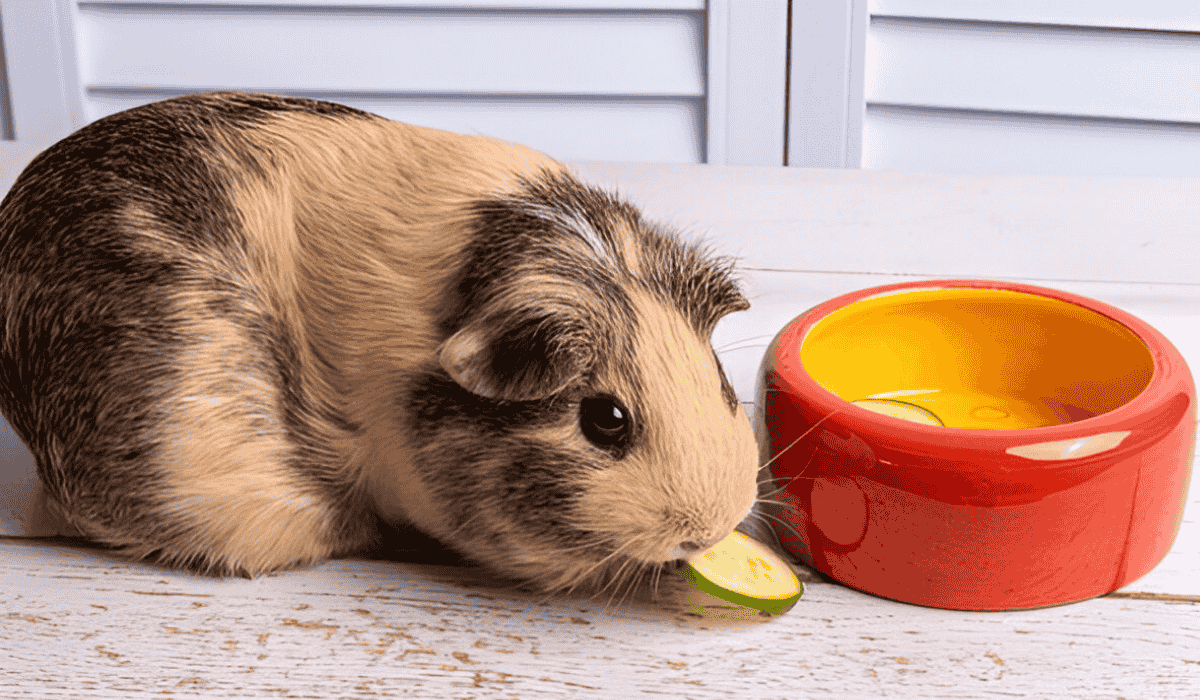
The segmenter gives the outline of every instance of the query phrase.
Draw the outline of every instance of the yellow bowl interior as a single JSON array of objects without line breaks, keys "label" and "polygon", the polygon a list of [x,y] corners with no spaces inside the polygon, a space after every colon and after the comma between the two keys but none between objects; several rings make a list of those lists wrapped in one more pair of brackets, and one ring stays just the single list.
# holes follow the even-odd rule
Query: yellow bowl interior
[{"label": "yellow bowl interior", "polygon": [[1153,374],[1153,357],[1144,342],[1125,326],[1097,312],[1069,302],[1021,292],[990,289],[945,288],[899,292],[862,300],[838,309],[820,320],[802,340],[801,361],[808,374],[820,385],[842,399],[874,411],[917,422],[958,428],[1011,429],[1050,426],[1081,420],[1111,411],[1133,399],[1147,386]]}]

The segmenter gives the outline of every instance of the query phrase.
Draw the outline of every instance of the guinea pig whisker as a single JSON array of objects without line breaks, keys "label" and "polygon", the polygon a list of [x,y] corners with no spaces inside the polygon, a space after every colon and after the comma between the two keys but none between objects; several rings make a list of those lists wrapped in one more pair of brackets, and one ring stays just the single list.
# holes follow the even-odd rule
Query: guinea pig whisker
[{"label": "guinea pig whisker", "polygon": [[771,524],[768,520],[773,521],[781,525],[787,529],[799,539],[803,540],[804,538],[801,534],[793,525],[778,517],[768,513],[758,513],[758,517],[762,518],[765,524],[769,526]]},{"label": "guinea pig whisker", "polygon": [[606,609],[611,606],[612,600],[616,593],[615,585],[618,585],[625,570],[633,560],[627,558],[616,571],[611,574],[603,587],[592,596],[594,598],[601,595],[613,587],[614,591],[610,596],[606,605]]},{"label": "guinea pig whisker", "polygon": [[[784,484],[760,495],[759,500],[764,501],[772,496],[782,492],[795,480],[799,478],[798,476],[787,477]],[[760,486],[768,482],[765,479],[764,482],[760,482]]]},{"label": "guinea pig whisker", "polygon": [[[613,599],[624,589],[617,603],[618,608],[635,586],[639,573],[644,571],[645,562],[638,562],[632,559],[627,559],[622,565],[612,581],[616,583],[605,607],[606,611],[612,606]],[[629,568],[632,563],[633,568]]]},{"label": "guinea pig whisker", "polygon": [[629,578],[626,592],[618,602],[618,607],[624,604],[626,598],[632,595],[645,583],[647,579],[653,577],[653,573],[656,569],[661,567],[651,562],[641,562],[637,568],[632,571]]},{"label": "guinea pig whisker", "polygon": [[[733,346],[747,343],[746,347],[756,347],[751,341],[760,341],[758,340],[773,338],[772,335],[765,334],[763,335],[751,336],[732,341],[714,349],[717,354],[727,351]],[[768,343],[759,343],[758,346],[765,347]]]},{"label": "guinea pig whisker", "polygon": [[[591,566],[576,575],[576,580],[570,587],[566,589],[565,594],[569,594],[575,590],[581,583],[585,582],[592,573],[601,566],[605,566],[614,558],[622,554],[623,550],[635,544],[635,540],[630,540],[607,555]],[[599,595],[604,589],[593,595]]]},{"label": "guinea pig whisker", "polygon": [[[795,504],[773,499],[765,498],[761,498],[756,501],[756,504],[766,504],[794,512],[799,512],[797,507]],[[763,511],[760,512],[756,511],[755,515],[770,515],[770,513]]]},{"label": "guinea pig whisker", "polygon": [[763,503],[767,504],[774,505],[786,508],[794,508],[793,505],[785,502],[774,499],[766,498],[760,498],[756,501],[759,503]]},{"label": "guinea pig whisker", "polygon": [[[640,580],[644,578],[650,567],[656,567],[661,571],[661,565],[650,562],[641,561],[628,557],[611,576],[607,584],[594,595],[601,595],[612,586],[613,590],[606,605],[606,609],[612,606],[613,600],[622,589],[626,589],[617,603],[618,607],[636,587]],[[630,545],[639,543],[639,540],[635,539],[629,542]]]},{"label": "guinea pig whisker", "polygon": [[659,586],[665,567],[663,566],[659,566],[654,569],[651,590],[652,596],[652,600],[657,601],[659,598]]},{"label": "guinea pig whisker", "polygon": [[761,486],[765,484],[772,483],[779,480],[783,478],[795,478],[793,477],[780,477],[772,475],[758,479],[756,485]]},{"label": "guinea pig whisker", "polygon": [[[590,575],[598,568],[604,565],[615,556],[619,555],[623,546],[618,548],[602,558],[587,569],[563,576],[561,582],[554,586],[554,590],[546,600],[557,594],[569,595],[582,584],[587,581]],[[579,545],[563,549],[562,553],[567,553],[582,550],[615,541],[614,536],[594,539]]]},{"label": "guinea pig whisker", "polygon": [[[626,583],[635,569],[636,571],[636,565],[633,570],[628,568],[633,560],[627,560],[618,571],[613,580],[613,589],[605,605],[605,611],[608,612],[613,606],[614,600],[621,591],[626,588]],[[622,594],[621,599],[616,602],[618,607],[626,594]]]},{"label": "guinea pig whisker", "polygon": [[751,343],[749,344],[725,347],[720,350],[713,351],[719,356],[734,352],[746,350],[766,347],[766,343]]},{"label": "guinea pig whisker", "polygon": [[772,476],[758,480],[756,485],[760,487],[769,484],[773,484],[780,481],[785,481],[789,484],[799,477],[795,476],[779,477],[772,475]]},{"label": "guinea pig whisker", "polygon": [[761,466],[760,464],[760,469],[768,467],[777,459],[784,454],[828,419],[841,411],[833,411],[822,418],[814,424],[807,430],[793,441],[786,447]]},{"label": "guinea pig whisker", "polygon": [[[604,555],[604,556],[582,572],[581,577],[585,578],[596,569],[606,565],[616,558],[622,555],[623,551],[632,545],[632,543],[627,543]],[[576,552],[582,550],[586,550],[592,547],[605,544],[613,544],[616,540],[615,536],[610,538],[599,539],[589,543],[561,550],[564,553]]]}]

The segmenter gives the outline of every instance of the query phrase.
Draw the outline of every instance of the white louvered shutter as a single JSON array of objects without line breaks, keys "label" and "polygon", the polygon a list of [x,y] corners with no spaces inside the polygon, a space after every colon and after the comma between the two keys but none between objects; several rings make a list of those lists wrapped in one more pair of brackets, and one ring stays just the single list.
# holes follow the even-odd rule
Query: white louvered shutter
[{"label": "white louvered shutter", "polygon": [[[70,128],[129,107],[188,92],[222,89],[260,91],[333,100],[403,121],[465,133],[480,133],[523,143],[565,160],[592,160],[782,164],[787,0],[344,0],[7,0],[12,11],[58,16],[39,30],[46,38],[63,41],[60,70],[71,80],[42,82],[48,92],[57,87],[73,108]],[[46,41],[23,33],[18,48]]]},{"label": "white louvered shutter", "polygon": [[789,130],[792,165],[955,172],[1192,177],[1200,174],[1200,4],[1192,0],[1160,0],[1132,3],[1121,0],[833,0],[793,4],[792,101]]}]

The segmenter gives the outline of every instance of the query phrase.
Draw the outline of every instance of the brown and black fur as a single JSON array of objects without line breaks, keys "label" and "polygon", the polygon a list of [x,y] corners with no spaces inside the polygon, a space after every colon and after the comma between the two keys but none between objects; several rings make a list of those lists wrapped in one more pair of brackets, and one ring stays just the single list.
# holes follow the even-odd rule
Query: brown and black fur
[{"label": "brown and black fur", "polygon": [[[576,181],[561,165],[536,152],[494,140],[407,126],[339,105],[258,95],[215,93],[163,101],[101,119],[37,156],[0,206],[0,409],[37,458],[39,477],[62,515],[84,534],[138,556],[211,572],[253,574],[360,550],[374,539],[382,522],[412,524],[477,560],[552,589],[613,577],[722,537],[744,516],[754,498],[755,450],[744,415],[706,339],[720,316],[746,307],[726,263],[642,220],[636,209]],[[580,435],[580,403],[594,396],[616,396],[632,416],[629,436],[618,445],[594,445]]]}]

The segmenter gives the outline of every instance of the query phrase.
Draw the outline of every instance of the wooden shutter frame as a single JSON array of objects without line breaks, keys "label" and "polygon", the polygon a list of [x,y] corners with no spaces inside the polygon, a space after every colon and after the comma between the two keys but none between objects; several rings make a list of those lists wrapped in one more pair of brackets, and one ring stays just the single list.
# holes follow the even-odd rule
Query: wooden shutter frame
[{"label": "wooden shutter frame", "polygon": [[83,101],[77,71],[74,25],[75,5],[71,0],[5,0],[0,7],[0,25],[4,33],[4,49],[14,140],[0,140],[0,193],[5,192],[24,166],[36,153],[84,124]]}]

